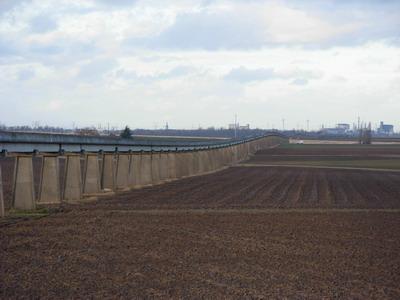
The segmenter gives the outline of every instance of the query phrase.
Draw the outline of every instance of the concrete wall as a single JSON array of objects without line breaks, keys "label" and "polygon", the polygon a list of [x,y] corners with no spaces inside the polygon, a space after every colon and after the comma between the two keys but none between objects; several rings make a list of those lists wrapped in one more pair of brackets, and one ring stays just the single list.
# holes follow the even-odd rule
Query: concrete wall
[{"label": "concrete wall", "polygon": [[[79,201],[85,196],[97,195],[109,191],[124,190],[157,184],[186,177],[199,175],[217,171],[247,159],[258,150],[275,146],[286,141],[281,137],[271,136],[252,141],[227,147],[190,151],[166,152],[118,153],[117,154],[107,153],[100,156],[96,154],[87,154],[83,156],[71,154],[62,157],[65,161],[64,174],[60,177],[59,157],[43,155],[41,176],[38,200],[35,197],[32,162],[32,156],[18,155],[14,172],[13,208],[20,209],[34,209],[37,204],[68,202]],[[59,182],[62,177],[64,190],[61,193]],[[0,216],[2,211],[1,200],[1,181],[0,184]],[[85,168],[81,169],[81,158],[83,158]]]}]

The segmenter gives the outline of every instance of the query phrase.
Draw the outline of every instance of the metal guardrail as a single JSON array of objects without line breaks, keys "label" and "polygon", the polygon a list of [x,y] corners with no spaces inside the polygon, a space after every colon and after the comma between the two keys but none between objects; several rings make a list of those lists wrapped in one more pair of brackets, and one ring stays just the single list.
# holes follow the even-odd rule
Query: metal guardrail
[{"label": "metal guardrail", "polygon": [[275,132],[239,140],[219,141],[214,140],[210,141],[193,141],[171,140],[171,137],[157,140],[153,138],[149,138],[149,140],[122,139],[114,137],[83,136],[59,134],[27,133],[19,132],[0,132],[0,151],[4,152],[21,153],[44,152],[48,153],[67,152],[97,152],[101,151],[108,152],[113,152],[117,151],[121,152],[164,151],[181,151],[209,149],[225,147],[243,143],[269,136],[273,136],[286,137]]}]

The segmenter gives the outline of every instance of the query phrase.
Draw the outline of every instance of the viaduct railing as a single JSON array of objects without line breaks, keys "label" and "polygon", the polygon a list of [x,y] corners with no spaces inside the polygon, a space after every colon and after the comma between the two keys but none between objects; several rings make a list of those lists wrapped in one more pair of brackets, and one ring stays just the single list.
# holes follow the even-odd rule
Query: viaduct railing
[{"label": "viaduct railing", "polygon": [[264,136],[251,138],[239,141],[220,142],[212,144],[201,143],[186,145],[152,145],[145,149],[140,147],[140,151],[133,151],[139,144],[99,144],[99,140],[82,142],[76,151],[65,151],[64,146],[70,145],[71,141],[65,142],[55,151],[27,153],[23,151],[17,153],[2,151],[7,156],[2,158],[4,163],[0,159],[0,214],[4,215],[5,211],[12,209],[23,210],[33,210],[39,205],[70,203],[76,202],[88,197],[103,195],[109,192],[115,192],[158,184],[191,176],[199,175],[217,171],[234,164],[246,160],[258,150],[272,147],[287,141],[287,137],[277,134],[269,134]]}]

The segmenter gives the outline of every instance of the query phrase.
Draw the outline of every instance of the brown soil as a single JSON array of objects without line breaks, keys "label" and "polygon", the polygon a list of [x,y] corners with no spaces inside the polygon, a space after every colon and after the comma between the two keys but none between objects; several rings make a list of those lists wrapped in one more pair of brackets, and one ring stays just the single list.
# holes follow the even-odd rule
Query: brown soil
[{"label": "brown soil", "polygon": [[235,167],[210,175],[194,177],[120,194],[90,203],[77,205],[64,205],[59,212],[42,218],[16,221],[10,218],[0,223],[0,299],[19,298],[213,298],[296,298],[319,299],[323,298],[400,299],[400,263],[400,174],[387,172],[267,167]]},{"label": "brown soil", "polygon": [[257,153],[259,155],[344,155],[361,156],[394,155],[400,155],[400,146],[394,145],[386,146],[388,145],[293,145],[295,146],[290,146],[274,148],[262,150]]},{"label": "brown soil", "polygon": [[400,249],[400,219],[398,213],[378,212],[256,212],[250,213],[215,211],[211,213],[190,211],[172,212],[144,212],[121,210],[117,205],[109,209],[76,210],[0,228],[0,298],[132,298],[136,297],[181,298],[219,298],[224,297],[247,298],[358,298],[399,299],[400,259],[398,254]]},{"label": "brown soil", "polygon": [[400,208],[400,173],[347,170],[265,167],[236,167],[209,175],[189,178],[165,184],[133,191],[108,198],[98,203],[86,205],[87,209],[93,209],[92,206],[106,208],[117,206],[123,209],[176,209],[199,208]]}]

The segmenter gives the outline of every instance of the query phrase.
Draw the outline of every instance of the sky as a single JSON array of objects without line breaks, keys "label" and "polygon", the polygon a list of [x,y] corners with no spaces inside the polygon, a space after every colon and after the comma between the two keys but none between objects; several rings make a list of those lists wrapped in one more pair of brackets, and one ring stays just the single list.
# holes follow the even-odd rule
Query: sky
[{"label": "sky", "polygon": [[394,125],[396,130],[400,130],[400,1],[349,0],[345,1],[320,0],[252,0],[175,0],[165,1],[145,0],[0,0],[0,123],[8,125],[30,125],[34,124],[69,127],[102,126],[141,128],[163,128],[167,121],[170,128],[226,127],[233,122],[236,114],[239,124],[249,124],[253,128],[282,128],[284,119],[285,129],[306,129],[308,119],[310,129],[333,126],[337,123],[354,123],[358,117],[375,125],[381,120]]}]

